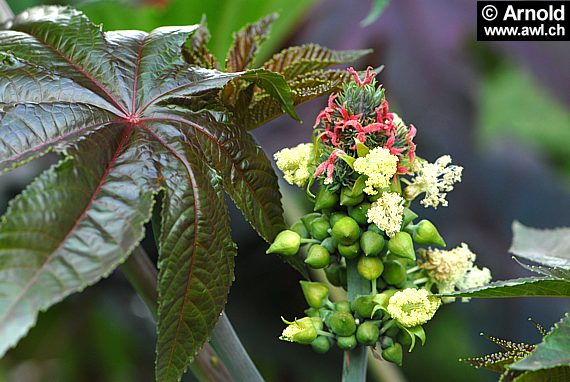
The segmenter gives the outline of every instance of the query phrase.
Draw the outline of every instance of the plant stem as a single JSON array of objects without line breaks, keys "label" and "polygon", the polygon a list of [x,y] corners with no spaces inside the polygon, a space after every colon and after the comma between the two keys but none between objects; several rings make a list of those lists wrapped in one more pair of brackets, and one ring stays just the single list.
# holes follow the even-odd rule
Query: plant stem
[{"label": "plant stem", "polygon": [[14,17],[14,15],[10,7],[6,2],[5,0],[0,0],[0,23],[4,22]]},{"label": "plant stem", "polygon": [[[126,277],[143,300],[156,320],[158,306],[157,281],[158,273],[155,266],[150,260],[143,248],[139,246],[133,252],[125,262],[121,268]],[[206,342],[203,347],[196,356],[194,361],[190,367],[191,370],[200,381],[234,381],[231,375],[210,344]]]},{"label": "plant stem", "polygon": [[[368,350],[366,346],[359,345],[353,350],[345,352],[344,358],[342,380],[344,382],[365,382],[366,378],[367,362],[368,358],[367,356]],[[371,285],[369,281],[360,276],[357,269],[357,262],[357,259],[347,260],[347,276],[348,286],[347,290],[350,303],[359,295],[364,295],[369,294]]]},{"label": "plant stem", "polygon": [[212,333],[210,341],[212,346],[226,366],[236,381],[260,382],[264,381],[262,377],[240,341],[226,313],[223,312]]}]

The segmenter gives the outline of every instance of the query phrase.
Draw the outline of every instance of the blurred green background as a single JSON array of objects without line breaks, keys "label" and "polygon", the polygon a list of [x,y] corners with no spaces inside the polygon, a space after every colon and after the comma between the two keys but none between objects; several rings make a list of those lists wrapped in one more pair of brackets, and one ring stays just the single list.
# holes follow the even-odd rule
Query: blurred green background
[{"label": "blurred green background", "polygon": [[[378,80],[385,84],[391,107],[418,127],[419,154],[431,160],[449,152],[465,169],[464,181],[449,198],[451,207],[424,213],[439,226],[449,244],[468,242],[479,256],[478,264],[492,268],[495,279],[505,279],[526,274],[508,256],[511,220],[518,219],[527,225],[541,227],[570,226],[570,46],[568,42],[476,42],[476,1],[416,0],[393,0],[376,23],[364,28],[359,25],[373,7],[370,1],[349,2],[342,0],[223,0],[71,1],[7,0],[16,13],[37,4],[70,4],[79,8],[107,29],[150,29],[164,25],[197,24],[205,14],[212,37],[210,48],[222,61],[231,41],[231,34],[245,24],[273,12],[281,13],[261,58],[289,45],[314,42],[338,49],[374,48],[375,52],[357,65],[386,65]],[[20,382],[53,381],[152,381],[154,363],[154,338],[152,321],[145,307],[118,270],[109,278],[40,315],[38,324],[23,341],[0,362],[0,381]],[[278,317],[301,315],[305,304],[298,286],[298,276],[274,257],[264,256],[265,246],[234,208],[232,212],[234,237],[239,246],[236,275],[227,310],[247,349],[268,381],[339,381],[342,356],[338,350],[319,356],[308,348],[277,340],[283,325]],[[428,343],[405,357],[403,373],[408,381],[494,381],[496,376],[458,362],[458,358],[497,350],[477,334],[482,332],[515,340],[537,342],[540,338],[526,318],[530,316],[548,327],[568,309],[568,303],[560,300],[521,299],[517,300],[477,300],[445,306],[427,326]],[[321,99],[300,107],[303,126],[285,116],[259,129],[254,134],[268,154],[310,139],[312,120],[325,101]],[[0,209],[52,160],[50,156],[3,176],[0,186]],[[302,212],[304,207],[301,193],[283,184],[287,210]],[[155,254],[152,237],[143,243],[149,252]]]}]

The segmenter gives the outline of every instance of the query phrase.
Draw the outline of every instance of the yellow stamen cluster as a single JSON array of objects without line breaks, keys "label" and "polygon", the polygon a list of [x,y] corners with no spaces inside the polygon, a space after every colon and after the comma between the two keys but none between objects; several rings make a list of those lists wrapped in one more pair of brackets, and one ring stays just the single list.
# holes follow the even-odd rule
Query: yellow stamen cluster
[{"label": "yellow stamen cluster", "polygon": [[384,192],[376,201],[372,203],[367,213],[368,222],[376,224],[381,229],[390,237],[394,236],[400,230],[403,218],[404,208],[404,199],[399,194],[391,192]]},{"label": "yellow stamen cluster", "polygon": [[378,193],[378,190],[389,186],[389,182],[396,172],[397,168],[398,158],[391,154],[389,150],[382,147],[376,147],[369,152],[365,157],[357,158],[354,163],[354,170],[359,173],[367,176],[366,185],[364,192],[369,195],[374,195]]},{"label": "yellow stamen cluster", "polygon": [[455,183],[460,182],[463,168],[461,166],[451,165],[452,158],[448,155],[444,155],[436,160],[433,164],[426,161],[416,160],[415,176],[410,185],[405,190],[405,195],[408,200],[412,200],[421,193],[425,193],[425,197],[419,202],[425,207],[430,207],[437,208],[440,204],[445,207],[449,204],[446,199],[447,193],[453,190]]},{"label": "yellow stamen cluster", "polygon": [[404,327],[413,327],[424,324],[430,320],[435,314],[441,303],[439,298],[430,294],[426,289],[418,289],[408,288],[401,291],[397,292],[389,299],[387,309],[389,315]]},{"label": "yellow stamen cluster", "polygon": [[438,284],[442,284],[454,286],[462,280],[465,275],[473,266],[476,256],[464,242],[461,245],[451,250],[429,249],[425,255],[425,262],[420,266],[427,271],[429,277]]},{"label": "yellow stamen cluster", "polygon": [[313,154],[313,143],[304,143],[292,148],[286,148],[274,154],[274,158],[277,166],[284,174],[284,178],[289,184],[296,185],[299,187],[304,187],[312,175],[311,167],[314,161]]}]

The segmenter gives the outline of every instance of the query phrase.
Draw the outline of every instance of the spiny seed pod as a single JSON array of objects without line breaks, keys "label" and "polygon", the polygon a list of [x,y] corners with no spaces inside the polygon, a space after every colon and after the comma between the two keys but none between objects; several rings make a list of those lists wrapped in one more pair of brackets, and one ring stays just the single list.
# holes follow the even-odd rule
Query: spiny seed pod
[{"label": "spiny seed pod", "polygon": [[307,257],[304,262],[312,268],[317,269],[323,268],[329,265],[330,259],[330,254],[323,246],[318,244],[313,244],[310,248],[308,252]]},{"label": "spiny seed pod", "polygon": [[338,193],[328,190],[322,186],[318,191],[315,201],[314,211],[317,211],[325,209],[329,209],[337,206],[339,201],[339,197]]},{"label": "spiny seed pod", "polygon": [[399,366],[403,365],[402,364],[403,353],[402,346],[398,343],[396,343],[382,351],[382,356],[385,360],[393,363]]},{"label": "spiny seed pod", "polygon": [[312,212],[314,213],[309,213],[301,217],[300,219],[305,225],[308,231],[309,229],[310,231],[310,226],[313,220],[322,216],[323,215],[317,212]]},{"label": "spiny seed pod", "polygon": [[327,278],[327,279],[332,285],[337,287],[341,286],[340,274],[342,266],[339,264],[332,264],[325,268],[325,274]]},{"label": "spiny seed pod", "polygon": [[273,253],[280,254],[286,256],[292,256],[296,255],[299,250],[301,240],[301,236],[296,232],[289,230],[284,230],[279,233],[275,239],[273,243],[266,252],[268,255]]},{"label": "spiny seed pod", "polygon": [[406,208],[404,209],[403,218],[402,227],[406,227],[406,226],[414,221],[418,216],[417,214],[408,208]]},{"label": "spiny seed pod", "polygon": [[331,235],[339,244],[348,245],[352,244],[359,238],[360,234],[360,229],[357,222],[353,219],[349,217],[343,217],[335,223],[332,229]]},{"label": "spiny seed pod", "polygon": [[329,325],[332,331],[339,336],[349,336],[355,333],[356,329],[356,326],[354,318],[349,312],[340,311],[336,311],[330,318]]},{"label": "spiny seed pod", "polygon": [[381,260],[377,257],[368,257],[364,256],[359,259],[357,266],[358,273],[364,278],[371,281],[377,279],[382,273],[384,269],[384,266]]},{"label": "spiny seed pod", "polygon": [[328,352],[331,346],[331,342],[330,341],[326,336],[318,336],[311,344],[312,349],[316,352],[322,354]]},{"label": "spiny seed pod", "polygon": [[328,254],[332,254],[336,252],[337,244],[335,240],[331,237],[327,237],[321,242],[321,246],[322,246],[330,253]]},{"label": "spiny seed pod", "polygon": [[330,223],[329,223],[328,219],[324,218],[325,217],[321,217],[315,219],[311,222],[309,231],[314,239],[319,240],[323,240],[329,236]]},{"label": "spiny seed pod", "polygon": [[445,247],[446,245],[445,241],[439,233],[436,227],[428,220],[422,220],[416,225],[409,227],[414,242],[420,245],[426,245],[424,246],[435,245]]},{"label": "spiny seed pod", "polygon": [[404,266],[400,262],[394,261],[385,261],[384,266],[384,271],[382,277],[388,284],[393,285],[397,285],[405,281],[407,276],[406,270]]},{"label": "spiny seed pod", "polygon": [[388,245],[387,247],[390,252],[397,256],[415,261],[415,253],[412,239],[410,235],[406,232],[398,232],[388,241]]},{"label": "spiny seed pod", "polygon": [[378,325],[370,321],[366,321],[359,326],[356,333],[356,337],[358,342],[364,345],[373,346],[377,342],[379,335],[379,329]]},{"label": "spiny seed pod", "polygon": [[343,300],[335,303],[335,310],[338,311],[342,312],[346,312],[350,313],[351,311],[350,304],[347,300]]},{"label": "spiny seed pod", "polygon": [[378,256],[381,252],[384,246],[385,242],[384,237],[377,233],[372,231],[366,231],[361,235],[360,240],[360,245],[363,252],[366,256]]},{"label": "spiny seed pod", "polygon": [[371,205],[371,204],[367,202],[363,202],[356,206],[352,207],[348,207],[348,212],[349,216],[353,218],[358,224],[362,225],[366,225],[368,222],[367,213]]},{"label": "spiny seed pod", "polygon": [[346,213],[342,212],[335,212],[330,215],[329,223],[330,222],[331,227],[335,227],[334,226],[341,218],[349,216]]},{"label": "spiny seed pod", "polygon": [[329,288],[324,284],[317,282],[300,281],[300,285],[301,285],[304,296],[309,306],[316,309],[320,308],[324,305],[329,294]]},{"label": "spiny seed pod", "polygon": [[355,194],[352,191],[349,187],[343,187],[341,191],[340,198],[340,205],[343,206],[353,206],[357,205],[363,201],[364,199],[364,195],[362,192]]},{"label": "spiny seed pod", "polygon": [[297,221],[297,222],[293,224],[289,229],[299,234],[301,238],[309,238],[309,232],[302,221]]},{"label": "spiny seed pod", "polygon": [[351,308],[356,314],[362,318],[370,319],[372,315],[373,310],[376,304],[373,300],[373,295],[360,295],[355,298],[351,304]]},{"label": "spiny seed pod", "polygon": [[351,350],[357,347],[357,341],[355,336],[353,335],[349,335],[351,336],[341,336],[337,337],[337,346],[342,350]]},{"label": "spiny seed pod", "polygon": [[357,257],[360,252],[360,246],[358,241],[350,245],[346,245],[340,244],[337,247],[339,254],[347,259],[353,259]]}]

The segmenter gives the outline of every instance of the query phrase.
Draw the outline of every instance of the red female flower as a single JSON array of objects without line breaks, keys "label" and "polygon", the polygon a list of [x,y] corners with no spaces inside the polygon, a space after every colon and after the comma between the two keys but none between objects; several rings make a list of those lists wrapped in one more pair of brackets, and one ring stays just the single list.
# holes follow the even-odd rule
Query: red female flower
[{"label": "red female flower", "polygon": [[326,169],[327,176],[324,182],[325,184],[329,184],[333,182],[332,176],[334,171],[334,164],[338,156],[342,154],[345,155],[347,154],[343,150],[335,149],[330,155],[328,159],[320,164],[317,168],[313,176],[317,177],[323,174]]}]

